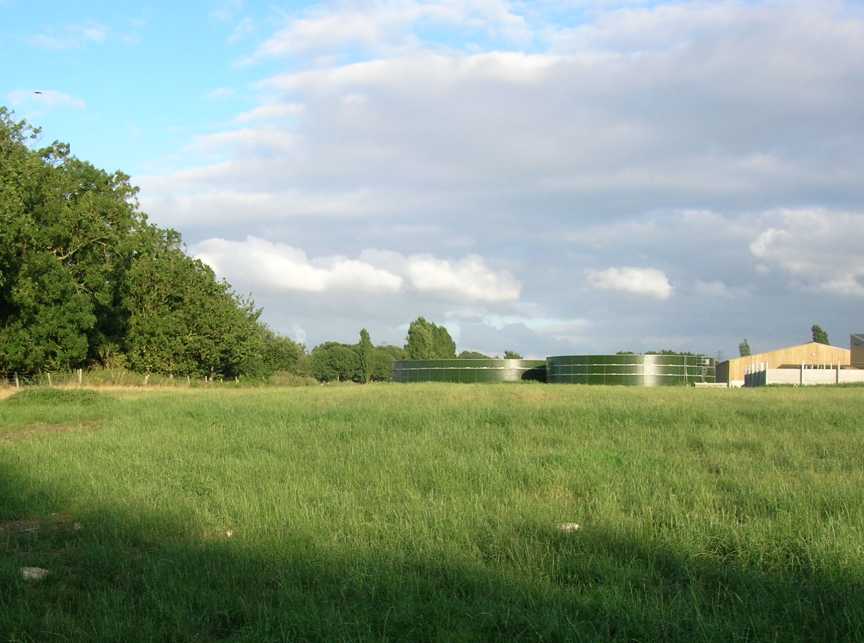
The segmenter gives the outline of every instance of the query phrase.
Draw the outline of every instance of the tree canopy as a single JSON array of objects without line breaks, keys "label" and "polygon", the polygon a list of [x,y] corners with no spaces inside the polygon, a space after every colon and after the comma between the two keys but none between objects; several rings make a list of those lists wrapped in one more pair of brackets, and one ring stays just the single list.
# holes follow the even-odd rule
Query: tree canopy
[{"label": "tree canopy", "polygon": [[456,358],[456,347],[455,343],[444,326],[440,326],[428,321],[422,317],[418,317],[409,327],[405,349],[409,359],[449,359]]},{"label": "tree canopy", "polygon": [[303,349],[286,338],[280,338],[258,321],[260,313],[251,301],[237,296],[227,282],[218,280],[209,267],[185,254],[179,233],[152,225],[138,207],[137,190],[123,172],[108,173],[72,156],[68,145],[57,142],[42,148],[33,147],[39,132],[0,106],[0,372],[30,373],[95,365],[126,365],[139,371],[189,375],[234,376],[244,373],[260,374],[287,362]]},{"label": "tree canopy", "polygon": [[739,356],[744,357],[751,355],[751,350],[747,339],[744,339],[739,345]]},{"label": "tree canopy", "polygon": [[461,351],[458,356],[459,359],[489,359],[491,356],[475,351]]},{"label": "tree canopy", "polygon": [[828,345],[830,344],[827,332],[821,328],[818,324],[813,324],[811,328],[812,337],[812,341],[822,344]]}]

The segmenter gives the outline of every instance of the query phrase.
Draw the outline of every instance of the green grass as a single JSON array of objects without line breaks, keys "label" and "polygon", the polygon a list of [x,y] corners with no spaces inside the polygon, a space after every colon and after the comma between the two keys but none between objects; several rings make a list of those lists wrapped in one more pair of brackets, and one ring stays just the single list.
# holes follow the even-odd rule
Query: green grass
[{"label": "green grass", "polygon": [[[108,392],[32,390],[0,402],[0,640],[233,641],[299,640],[488,641],[493,640],[864,641],[864,391],[857,389],[670,390],[538,385],[372,385],[341,387]],[[37,584],[20,579],[21,566],[47,567],[51,576]],[[579,523],[575,533],[560,532],[561,523]]]}]

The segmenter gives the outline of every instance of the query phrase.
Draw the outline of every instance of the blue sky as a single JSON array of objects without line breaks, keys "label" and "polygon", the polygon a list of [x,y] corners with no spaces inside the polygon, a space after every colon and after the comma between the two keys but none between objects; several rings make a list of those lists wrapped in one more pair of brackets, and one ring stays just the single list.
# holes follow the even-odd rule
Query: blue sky
[{"label": "blue sky", "polygon": [[43,140],[68,140],[77,155],[109,170],[122,169],[142,188],[141,204],[155,222],[181,230],[192,253],[262,304],[271,326],[311,345],[329,338],[352,342],[363,325],[378,342],[401,342],[409,320],[421,314],[448,325],[461,349],[545,354],[671,348],[732,355],[745,336],[755,351],[806,340],[810,323],[820,322],[840,346],[864,324],[863,184],[864,22],[861,2],[566,0],[351,0],[308,2],[54,3],[0,0],[0,101],[44,129]]}]

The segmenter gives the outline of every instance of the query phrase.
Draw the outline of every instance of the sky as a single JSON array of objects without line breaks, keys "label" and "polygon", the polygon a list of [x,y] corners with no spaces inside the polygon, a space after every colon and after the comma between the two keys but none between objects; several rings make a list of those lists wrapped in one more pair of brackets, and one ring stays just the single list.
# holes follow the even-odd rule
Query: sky
[{"label": "sky", "polygon": [[139,202],[154,223],[181,231],[189,254],[202,259],[243,294],[252,294],[269,326],[312,347],[325,340],[355,342],[360,328],[368,328],[375,343],[403,344],[408,323],[419,315],[447,326],[460,349],[499,354],[511,349],[527,356],[671,349],[732,357],[744,337],[755,352],[810,340],[810,325],[821,324],[835,345],[848,346],[850,333],[864,331],[864,3],[850,0],[665,2],[632,0],[341,0],[330,2],[211,0],[160,2],[0,0],[0,102],[42,129],[41,142],[68,141],[75,155],[109,171],[121,168],[141,189]]}]

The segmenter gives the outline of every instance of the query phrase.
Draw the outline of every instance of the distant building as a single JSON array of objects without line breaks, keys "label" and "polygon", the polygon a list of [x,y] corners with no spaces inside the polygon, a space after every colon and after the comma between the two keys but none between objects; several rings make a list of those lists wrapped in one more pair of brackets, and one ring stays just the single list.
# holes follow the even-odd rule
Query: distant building
[{"label": "distant building", "polygon": [[851,336],[851,362],[853,367],[859,369],[864,369],[864,333],[856,333]]},{"label": "distant building", "polygon": [[[762,369],[801,368],[802,365],[809,368],[826,368],[849,367],[852,363],[852,350],[813,342],[728,360],[717,365],[716,381],[726,383],[732,386],[743,386],[747,372]],[[862,339],[858,354],[860,360],[864,363],[864,335],[859,335]]]}]

